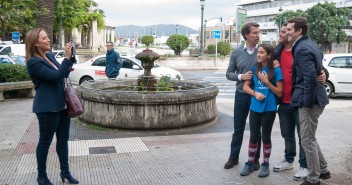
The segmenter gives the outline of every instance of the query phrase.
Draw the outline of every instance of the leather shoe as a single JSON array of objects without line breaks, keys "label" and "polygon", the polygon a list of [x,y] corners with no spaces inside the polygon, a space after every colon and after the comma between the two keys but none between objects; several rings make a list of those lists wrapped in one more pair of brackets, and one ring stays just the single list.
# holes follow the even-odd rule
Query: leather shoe
[{"label": "leather shoe", "polygon": [[316,183],[310,183],[310,182],[306,180],[300,185],[320,185],[321,184],[320,181]]},{"label": "leather shoe", "polygon": [[226,163],[225,162],[224,169],[228,169],[232,168],[236,165],[238,164],[238,160],[236,160],[231,158],[230,157]]},{"label": "leather shoe", "polygon": [[259,160],[256,159],[254,162],[254,169],[255,171],[260,169],[260,165]]},{"label": "leather shoe", "polygon": [[331,178],[331,176],[330,172],[327,172],[323,174],[320,174],[319,179],[321,179],[325,180]]}]

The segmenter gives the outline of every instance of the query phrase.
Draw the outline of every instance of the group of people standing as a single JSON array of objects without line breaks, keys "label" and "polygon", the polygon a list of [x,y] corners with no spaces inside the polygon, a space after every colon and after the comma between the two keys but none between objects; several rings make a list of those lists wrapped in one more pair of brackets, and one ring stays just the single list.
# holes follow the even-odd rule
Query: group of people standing
[{"label": "group of people standing", "polygon": [[[258,45],[260,37],[260,29],[258,24],[251,22],[244,25],[241,31],[246,43],[233,51],[226,74],[227,79],[237,81],[236,88],[234,112],[234,132],[232,137],[230,157],[223,168],[228,169],[232,168],[239,163],[239,157],[247,117],[249,113],[250,136],[248,148],[248,159],[239,175],[245,176],[260,168],[259,177],[266,177],[270,174],[269,161],[272,148],[271,133],[276,114],[278,112],[282,136],[285,141],[285,158],[272,168],[275,172],[293,169],[293,163],[296,152],[295,129],[297,128],[300,148],[299,155],[300,168],[294,176],[295,180],[305,180],[302,185],[320,184],[320,179],[327,179],[331,177],[325,160],[315,136],[318,124],[318,119],[329,102],[323,84],[326,79],[326,74],[323,70],[322,61],[323,55],[317,45],[307,37],[308,24],[305,18],[297,17],[290,20],[282,26],[280,33],[279,44],[275,49],[269,44]],[[50,51],[50,41],[44,29],[36,28],[29,31],[26,36],[26,52],[27,68],[36,90],[36,94],[33,104],[33,111],[37,116],[39,123],[39,141],[36,151],[38,174],[37,183],[43,185],[52,185],[47,175],[46,164],[49,148],[55,134],[57,139],[56,150],[59,158],[62,182],[66,180],[71,184],[79,184],[78,180],[71,175],[68,162],[68,144],[70,124],[70,119],[67,113],[64,90],[64,78],[68,76],[75,59],[71,53],[72,43],[67,43],[65,47],[66,57],[60,66],[56,59],[47,51]],[[110,78],[117,78],[122,64],[121,58],[118,53],[114,51],[112,42],[107,42],[107,64],[106,74]],[[259,163],[261,146],[263,150],[263,163]]]},{"label": "group of people standing", "polygon": [[[278,112],[281,130],[281,134],[285,141],[285,158],[273,167],[273,171],[278,172],[293,169],[293,163],[296,151],[295,131],[297,127],[299,142],[299,162],[300,166],[293,178],[297,180],[304,180],[303,185],[320,184],[320,179],[327,179],[331,177],[327,164],[315,136],[318,124],[318,119],[329,102],[324,86],[327,74],[322,65],[323,55],[318,46],[307,37],[308,25],[306,18],[297,17],[289,20],[282,26],[279,36],[279,45],[274,48],[268,44],[258,45],[260,37],[260,31],[259,24],[252,22],[245,24],[242,28],[241,33],[246,42],[234,50],[226,73],[227,80],[237,81],[234,108],[234,132],[232,136],[230,156],[224,166],[225,170],[232,168],[239,163],[239,155],[242,143],[246,120],[249,114],[250,137],[248,148],[248,159],[239,175],[246,176],[256,170],[260,170],[258,177],[267,177],[270,173],[269,160],[272,149],[271,133],[276,114]],[[261,147],[263,148],[263,161],[260,166],[259,160]]]}]

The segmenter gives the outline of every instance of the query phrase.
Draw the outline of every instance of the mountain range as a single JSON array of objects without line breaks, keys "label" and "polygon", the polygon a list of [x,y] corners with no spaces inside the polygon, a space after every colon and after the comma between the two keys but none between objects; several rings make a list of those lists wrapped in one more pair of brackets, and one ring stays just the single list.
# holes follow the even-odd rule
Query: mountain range
[{"label": "mountain range", "polygon": [[165,36],[169,36],[175,34],[176,34],[176,28],[179,35],[180,34],[185,35],[187,36],[191,34],[195,34],[199,32],[198,31],[186,26],[181,25],[169,24],[160,24],[156,25],[146,26],[128,25],[122,26],[117,26],[115,29],[115,35],[121,38],[125,38],[129,37],[132,38],[137,35],[139,36],[150,35]]}]

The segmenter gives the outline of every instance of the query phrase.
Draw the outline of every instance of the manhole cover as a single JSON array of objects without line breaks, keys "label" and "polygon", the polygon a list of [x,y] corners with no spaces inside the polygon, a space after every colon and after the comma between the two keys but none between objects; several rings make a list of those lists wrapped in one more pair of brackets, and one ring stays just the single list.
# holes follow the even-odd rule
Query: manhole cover
[{"label": "manhole cover", "polygon": [[104,154],[117,153],[115,147],[113,146],[106,146],[104,147],[89,147],[89,153],[90,155],[99,154]]}]

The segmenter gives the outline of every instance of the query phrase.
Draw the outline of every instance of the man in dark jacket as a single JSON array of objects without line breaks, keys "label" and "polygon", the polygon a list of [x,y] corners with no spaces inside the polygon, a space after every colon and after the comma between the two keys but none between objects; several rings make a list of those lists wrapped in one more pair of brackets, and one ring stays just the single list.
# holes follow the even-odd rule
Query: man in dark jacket
[{"label": "man in dark jacket", "polygon": [[105,45],[107,46],[106,61],[106,65],[105,72],[107,77],[110,78],[115,78],[119,75],[119,71],[122,66],[122,61],[120,57],[119,53],[115,52],[113,47],[113,43],[110,41]]},{"label": "man in dark jacket", "polygon": [[301,143],[306,155],[309,173],[306,180],[301,185],[316,185],[320,184],[320,178],[327,179],[331,177],[323,154],[316,139],[315,135],[317,128],[319,115],[321,115],[325,107],[329,102],[325,89],[323,84],[318,81],[317,77],[323,69],[322,63],[323,55],[318,46],[307,37],[308,26],[307,19],[300,17],[289,19],[287,29],[288,41],[293,43],[292,54],[293,52],[293,64],[292,73],[293,83],[291,105],[298,108],[300,123],[300,127]]},{"label": "man in dark jacket", "polygon": [[[299,133],[300,126],[299,122],[298,109],[297,109],[290,105],[291,101],[292,83],[292,63],[293,59],[292,54],[292,43],[288,41],[288,35],[286,34],[287,28],[287,23],[284,23],[280,30],[279,37],[279,44],[275,48],[275,59],[281,64],[275,63],[275,65],[281,66],[282,72],[284,77],[283,90],[283,95],[280,102],[278,109],[279,120],[280,122],[281,134],[285,141],[285,158],[277,163],[277,165],[273,167],[273,171],[280,172],[285,170],[289,170],[293,169],[293,162],[296,155],[295,127],[297,127],[297,131],[299,140],[299,167],[296,174],[293,177],[294,180],[305,180],[308,175],[307,163],[304,150],[301,145],[301,137]],[[328,72],[323,71],[318,77],[318,81],[323,84],[325,83]]]}]

